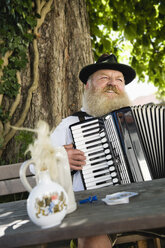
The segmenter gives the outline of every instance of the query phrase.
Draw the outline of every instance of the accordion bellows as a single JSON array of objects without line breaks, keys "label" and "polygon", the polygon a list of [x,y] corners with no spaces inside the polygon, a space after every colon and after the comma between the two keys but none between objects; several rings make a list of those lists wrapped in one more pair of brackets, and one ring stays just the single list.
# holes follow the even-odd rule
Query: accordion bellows
[{"label": "accordion bellows", "polygon": [[102,117],[96,118],[91,118],[82,122],[75,123],[69,127],[71,131],[75,148],[82,150],[85,154],[86,158],[86,164],[83,168],[81,173],[85,189],[90,189],[119,184],[124,184],[149,180],[165,177],[165,163],[164,150],[165,144],[164,140],[165,134],[165,107],[157,105],[145,105],[141,106],[126,107],[112,112]]}]

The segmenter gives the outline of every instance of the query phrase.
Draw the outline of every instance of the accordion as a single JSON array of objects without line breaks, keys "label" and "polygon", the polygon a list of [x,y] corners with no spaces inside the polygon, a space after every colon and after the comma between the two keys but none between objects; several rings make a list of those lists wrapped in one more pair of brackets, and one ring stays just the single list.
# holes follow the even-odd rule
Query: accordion
[{"label": "accordion", "polygon": [[102,117],[96,118],[92,118],[70,125],[70,128],[73,139],[74,147],[83,151],[86,157],[86,163],[81,172],[83,182],[85,189],[92,189],[112,185],[124,184],[150,180],[165,177],[165,156],[164,151],[165,143],[164,139],[165,135],[165,107],[156,105],[145,105],[139,106],[127,107],[116,110]]}]

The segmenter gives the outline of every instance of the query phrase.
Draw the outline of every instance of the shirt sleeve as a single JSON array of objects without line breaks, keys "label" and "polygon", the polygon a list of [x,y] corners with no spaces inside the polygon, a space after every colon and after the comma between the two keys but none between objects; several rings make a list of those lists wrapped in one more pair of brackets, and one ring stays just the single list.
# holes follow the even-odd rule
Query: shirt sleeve
[{"label": "shirt sleeve", "polygon": [[[51,139],[53,146],[58,147],[56,146],[61,146],[73,143],[73,141],[71,133],[69,127],[70,125],[79,121],[78,118],[79,117],[75,117],[71,116],[64,119],[62,121],[55,129],[52,133],[51,135]],[[84,188],[80,173],[78,170],[74,175],[73,178],[73,190],[76,191],[84,190]]]},{"label": "shirt sleeve", "polygon": [[70,125],[78,121],[77,117],[69,116],[71,117],[68,117],[62,120],[62,121],[55,129],[52,133],[51,136],[51,140],[53,145],[56,146],[61,146],[73,143],[73,141],[71,133],[69,127]]}]

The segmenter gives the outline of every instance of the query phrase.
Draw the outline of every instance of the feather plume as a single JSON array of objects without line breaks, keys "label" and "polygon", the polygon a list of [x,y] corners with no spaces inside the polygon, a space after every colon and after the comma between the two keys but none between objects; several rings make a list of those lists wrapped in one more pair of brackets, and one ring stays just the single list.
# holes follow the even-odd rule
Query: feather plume
[{"label": "feather plume", "polygon": [[49,129],[49,125],[44,121],[40,120],[38,121],[36,129],[11,127],[18,130],[22,130],[34,132],[37,134],[37,138],[35,139],[33,144],[30,144],[26,152],[30,152],[31,154],[32,161],[34,161],[35,165],[35,173],[37,177],[39,173],[39,172],[45,170],[52,171],[52,167],[53,169],[54,178],[58,176],[58,172],[57,167],[55,165],[60,158],[59,153],[51,143],[51,141],[50,137],[51,133]]}]

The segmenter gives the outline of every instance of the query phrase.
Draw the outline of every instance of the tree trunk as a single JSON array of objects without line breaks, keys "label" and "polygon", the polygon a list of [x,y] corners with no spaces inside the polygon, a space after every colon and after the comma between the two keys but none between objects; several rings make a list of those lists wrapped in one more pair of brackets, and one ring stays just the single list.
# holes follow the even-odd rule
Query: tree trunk
[{"label": "tree trunk", "polygon": [[[79,70],[85,65],[93,62],[92,54],[88,19],[85,0],[54,0],[51,10],[47,15],[44,23],[41,27],[37,36],[37,41],[39,53],[39,83],[36,91],[33,93],[31,105],[23,126],[30,127],[34,127],[39,119],[46,120],[49,124],[51,129],[56,127],[64,116],[65,117],[80,109],[83,89],[83,85],[78,78]],[[29,47],[29,67],[22,73],[21,78],[23,82],[22,93],[22,100],[15,114],[13,121],[13,125],[23,110],[24,105],[34,72],[31,66],[34,58],[33,49]],[[3,157],[6,163],[16,162],[13,156],[18,148],[14,144],[14,138],[8,144],[4,153],[3,152]]]}]

